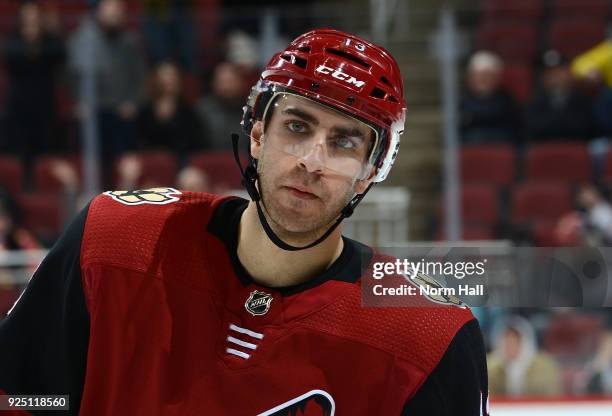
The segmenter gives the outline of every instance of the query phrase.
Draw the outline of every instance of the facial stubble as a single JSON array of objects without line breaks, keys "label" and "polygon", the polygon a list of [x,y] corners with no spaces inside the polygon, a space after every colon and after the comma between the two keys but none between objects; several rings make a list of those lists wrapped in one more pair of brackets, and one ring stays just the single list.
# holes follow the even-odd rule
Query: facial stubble
[{"label": "facial stubble", "polygon": [[[258,162],[258,185],[262,201],[262,205],[267,218],[275,232],[280,238],[296,242],[308,242],[316,239],[323,235],[327,230],[338,218],[342,210],[354,196],[357,180],[344,179],[345,190],[340,189],[332,191],[324,182],[325,178],[320,175],[306,172],[296,163],[289,172],[273,177],[268,173],[274,168],[275,159],[270,155],[272,148],[266,151],[262,148],[261,156]],[[279,195],[282,185],[288,183],[294,183],[307,185],[317,192],[318,199],[308,200],[300,200],[292,197],[290,208],[284,207],[280,199],[286,195]],[[321,208],[308,216],[288,213],[289,210],[300,211],[308,204],[315,204]],[[283,154],[281,157],[285,158],[293,156]],[[344,194],[339,198],[335,195]]]}]

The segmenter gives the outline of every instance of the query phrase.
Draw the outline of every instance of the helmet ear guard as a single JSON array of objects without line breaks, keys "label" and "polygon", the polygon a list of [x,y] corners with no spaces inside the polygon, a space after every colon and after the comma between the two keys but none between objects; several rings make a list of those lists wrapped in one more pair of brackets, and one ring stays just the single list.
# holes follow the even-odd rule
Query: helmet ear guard
[{"label": "helmet ear guard", "polygon": [[248,136],[250,136],[253,126],[256,121],[261,121],[263,117],[263,114],[268,103],[274,94],[274,87],[261,80],[256,85],[251,88],[251,91],[246,104],[243,108],[243,114],[241,124],[243,132]]}]

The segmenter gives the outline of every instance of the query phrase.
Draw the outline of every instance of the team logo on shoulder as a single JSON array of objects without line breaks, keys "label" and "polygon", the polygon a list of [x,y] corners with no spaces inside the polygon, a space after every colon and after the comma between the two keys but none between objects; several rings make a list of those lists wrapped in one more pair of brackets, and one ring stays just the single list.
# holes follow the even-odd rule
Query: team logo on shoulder
[{"label": "team logo on shoulder", "polygon": [[322,390],[313,390],[298,397],[262,413],[256,416],[292,416],[296,415],[313,416],[335,416],[335,402],[330,394]]},{"label": "team logo on shoulder", "polygon": [[128,205],[153,204],[166,204],[178,201],[180,197],[175,195],[181,195],[181,192],[173,188],[165,187],[160,187],[156,188],[153,188],[141,190],[115,191],[107,191],[102,194],[112,197],[116,201]]},{"label": "team logo on shoulder", "polygon": [[[465,308],[466,304],[458,298],[445,292],[444,290],[440,291],[436,290],[436,294],[431,293],[432,291],[428,292],[424,291],[426,297],[435,303],[458,306],[458,307]],[[418,287],[439,289],[443,289],[444,287],[432,277],[418,272],[415,277],[407,276],[405,277],[409,282]]]},{"label": "team logo on shoulder", "polygon": [[255,316],[265,315],[269,310],[271,303],[273,299],[272,295],[266,293],[255,290],[251,292],[249,297],[245,303],[245,307],[248,312]]}]

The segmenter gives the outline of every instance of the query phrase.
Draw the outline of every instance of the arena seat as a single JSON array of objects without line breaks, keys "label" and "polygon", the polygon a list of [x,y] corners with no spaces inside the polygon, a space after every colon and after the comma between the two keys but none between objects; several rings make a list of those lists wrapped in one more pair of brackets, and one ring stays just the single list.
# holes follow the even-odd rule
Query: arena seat
[{"label": "arena seat", "polygon": [[[492,227],[483,225],[463,224],[462,227],[461,239],[466,241],[489,240],[494,240],[496,237],[495,233]],[[436,240],[440,241],[447,240],[444,234],[444,230],[440,228],[436,236]]]},{"label": "arena seat", "polygon": [[15,25],[17,12],[21,4],[17,1],[5,0],[0,0],[0,34],[7,35],[13,29]]},{"label": "arena seat", "polygon": [[592,166],[590,157],[587,146],[582,143],[560,142],[552,142],[548,143],[536,144],[530,146],[527,153],[526,162],[526,179],[529,180],[570,182],[571,183],[590,182],[592,177]]},{"label": "arena seat", "polygon": [[44,192],[38,192],[34,193],[22,193],[17,197],[17,201],[23,213],[23,226],[35,233],[37,237],[45,241],[54,241],[63,229],[64,222],[63,203],[62,197],[56,193]]},{"label": "arena seat", "polygon": [[592,357],[596,350],[599,340],[602,335],[603,326],[601,318],[595,315],[581,314],[564,314],[553,318],[547,328],[543,338],[544,348],[556,357],[562,360],[588,359]]},{"label": "arena seat", "polygon": [[499,213],[499,204],[497,191],[493,186],[480,184],[462,185],[461,199],[462,211],[462,217],[464,222],[470,224],[477,224],[494,225],[498,221]]},{"label": "arena seat", "polygon": [[562,215],[568,212],[572,209],[572,198],[570,190],[568,186],[564,184],[555,182],[526,182],[521,184],[516,185],[512,194],[512,220],[515,224],[520,223],[540,221],[553,221],[558,219]]},{"label": "arena seat", "polygon": [[[495,238],[495,230],[499,222],[500,212],[499,196],[496,187],[488,184],[464,184],[461,188],[461,195],[462,239],[469,240],[488,240]],[[437,235],[437,239],[443,239],[444,235],[444,224],[441,222]],[[440,217],[443,218],[444,203],[442,202],[440,213]]]},{"label": "arena seat", "polygon": [[530,230],[531,237],[536,247],[555,247],[561,245],[557,236],[557,220],[551,221],[540,220],[540,221],[535,223],[531,225]]},{"label": "arena seat", "polygon": [[531,65],[524,63],[512,63],[505,66],[503,76],[503,84],[506,89],[515,99],[521,103],[525,103],[529,101],[533,92],[533,70]]},{"label": "arena seat", "polygon": [[494,229],[490,226],[478,225],[474,225],[464,224],[462,231],[462,239],[467,241],[482,240],[494,240],[496,237]]},{"label": "arena seat", "polygon": [[20,294],[20,289],[16,287],[10,286],[0,286],[0,321],[4,317],[11,308],[19,296]]},{"label": "arena seat", "polygon": [[490,50],[497,53],[508,62],[529,62],[533,60],[537,53],[537,48],[538,40],[536,27],[530,24],[518,23],[501,22],[499,23],[492,23],[481,26],[477,35],[477,48]]},{"label": "arena seat", "polygon": [[533,245],[540,247],[552,247],[561,245],[557,237],[556,227],[559,220],[563,215],[569,213],[573,209],[572,202],[572,195],[568,186],[557,182],[527,182],[515,186],[514,190],[511,195],[511,212],[510,224],[512,225],[514,238],[530,240]]},{"label": "arena seat", "polygon": [[[174,186],[178,168],[176,157],[171,152],[160,150],[152,150],[140,152],[133,154],[140,160],[142,167],[140,178],[138,180],[137,187],[141,188],[156,187],[170,187]],[[120,159],[115,162],[115,188],[120,187],[118,183],[118,172],[117,170]]]},{"label": "arena seat", "polygon": [[489,145],[467,146],[462,147],[460,153],[461,178],[464,183],[484,183],[493,184],[499,186],[509,186],[514,180],[515,176],[516,154],[514,148],[510,145],[499,144],[497,145]]},{"label": "arena seat", "polygon": [[609,16],[611,11],[611,4],[610,0],[552,0],[552,11],[554,16],[559,17],[581,17],[604,18]]},{"label": "arena seat", "polygon": [[46,155],[38,157],[35,161],[33,169],[34,173],[34,188],[40,192],[60,192],[64,189],[64,185],[60,182],[53,172],[54,164],[58,162],[64,162],[74,169],[80,184],[81,173],[80,160],[77,156],[63,157]]},{"label": "arena seat", "polygon": [[511,1],[503,0],[485,0],[482,5],[483,12],[485,21],[498,20],[516,20],[529,21],[533,22],[541,17],[543,9],[542,4],[542,0],[515,0]]},{"label": "arena seat", "polygon": [[612,183],[612,149],[606,153],[603,170],[603,178],[606,182],[611,183]]},{"label": "arena seat", "polygon": [[82,0],[45,0],[42,4],[43,9],[54,10],[58,15],[62,29],[68,33],[72,31],[76,28],[88,9],[87,2]]},{"label": "arena seat", "polygon": [[570,18],[554,20],[550,25],[548,33],[548,40],[550,48],[554,49],[566,56],[571,58],[592,48],[605,39],[606,31],[606,22],[600,15],[600,19],[580,19]]},{"label": "arena seat", "polygon": [[[233,151],[213,151],[211,152],[202,152],[194,154],[189,158],[188,165],[198,168],[206,172],[212,184],[216,187],[228,189],[235,189],[242,188],[241,182],[242,178],[239,170],[234,159]],[[243,157],[244,164],[246,162],[246,157]]]}]

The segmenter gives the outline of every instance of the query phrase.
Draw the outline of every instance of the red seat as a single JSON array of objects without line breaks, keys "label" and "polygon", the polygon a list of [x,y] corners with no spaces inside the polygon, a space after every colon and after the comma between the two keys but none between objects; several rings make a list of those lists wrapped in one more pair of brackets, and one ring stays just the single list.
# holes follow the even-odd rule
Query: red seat
[{"label": "red seat", "polygon": [[12,0],[0,0],[0,33],[5,35],[9,33],[14,27],[18,11],[20,6],[20,2]]},{"label": "red seat", "polygon": [[62,28],[67,32],[74,30],[87,12],[88,7],[86,1],[78,0],[47,0],[42,3],[42,7],[44,8],[53,10],[57,12]]},{"label": "red seat", "polygon": [[559,240],[557,233],[557,229],[558,221],[547,221],[543,220],[536,223],[531,226],[531,235],[532,239],[536,246],[541,247],[555,247],[563,245]]},{"label": "red seat", "polygon": [[464,224],[462,231],[462,239],[470,241],[479,240],[492,240],[496,238],[494,230],[491,226],[477,225],[468,225]]},{"label": "red seat", "polygon": [[23,187],[23,168],[19,159],[15,157],[2,155],[0,158],[0,187],[4,188],[10,193],[14,195],[22,191]]},{"label": "red seat", "polygon": [[20,290],[16,287],[12,287],[0,286],[0,322],[12,307],[18,298],[20,294]]},{"label": "red seat", "polygon": [[572,209],[572,197],[569,187],[561,183],[533,182],[526,182],[515,187],[512,196],[512,220],[515,224],[540,222],[549,223],[557,220],[558,218]]},{"label": "red seat", "polygon": [[[461,239],[470,241],[481,240],[491,240],[495,239],[495,235],[494,231],[491,226],[479,225],[472,225],[462,224],[462,232]],[[441,228],[438,233],[436,238],[440,241],[445,240],[444,232]]]},{"label": "red seat", "polygon": [[604,167],[603,178],[608,182],[612,182],[612,150],[609,150],[606,155]]},{"label": "red seat", "polygon": [[148,151],[137,153],[136,155],[142,166],[141,174],[138,180],[137,186],[141,188],[144,187],[170,187],[174,186],[177,170],[177,162],[175,157],[171,152],[161,151]]},{"label": "red seat", "polygon": [[592,168],[590,156],[586,145],[579,143],[556,142],[554,143],[548,143],[532,145],[528,150],[526,161],[526,178],[530,180],[553,181],[559,181],[576,183],[581,182],[590,182],[592,175]]},{"label": "red seat", "polygon": [[499,217],[499,204],[497,191],[492,185],[472,184],[470,185],[463,185],[461,193],[461,198],[462,216],[464,224],[495,225]]},{"label": "red seat", "polygon": [[18,202],[23,214],[23,224],[25,228],[30,230],[44,240],[52,240],[59,235],[62,230],[64,223],[63,201],[60,195],[53,193],[31,193],[27,194],[23,193],[18,196]]},{"label": "red seat", "polygon": [[[461,189],[462,238],[466,240],[489,240],[494,238],[494,230],[498,223],[499,219],[499,200],[497,190],[494,186],[482,184],[464,184]],[[442,225],[438,234],[438,238],[443,237],[443,232],[444,226]]]},{"label": "red seat", "polygon": [[551,48],[556,50],[568,57],[573,57],[588,50],[604,40],[606,31],[606,22],[601,18],[599,19],[559,19],[552,22],[549,28],[549,43]]},{"label": "red seat", "polygon": [[521,103],[525,103],[532,97],[533,81],[533,71],[530,65],[518,63],[508,65],[504,68],[503,81],[503,85],[512,96]]},{"label": "red seat", "polygon": [[195,0],[195,14],[193,18],[196,31],[195,34],[197,41],[199,50],[208,52],[199,54],[199,63],[204,68],[212,68],[216,63],[215,58],[222,48],[220,46],[222,43],[219,35],[222,18],[221,15],[221,0]]},{"label": "red seat", "polygon": [[[242,188],[241,182],[242,178],[235,161],[234,156],[232,151],[215,151],[213,152],[203,152],[192,155],[189,159],[188,165],[201,169],[206,172],[212,184],[215,188],[230,189],[235,189]],[[241,160],[245,161],[246,157]]]},{"label": "red seat", "polygon": [[515,0],[511,1],[503,0],[486,0],[482,6],[483,8],[484,16],[486,21],[493,20],[509,19],[518,20],[528,20],[533,21],[538,19],[542,14],[542,0]]},{"label": "red seat", "polygon": [[466,147],[462,148],[460,154],[461,175],[463,183],[483,183],[494,184],[500,186],[506,186],[511,184],[515,177],[516,153],[511,145],[482,145]]},{"label": "red seat", "polygon": [[601,318],[593,315],[579,314],[566,314],[553,318],[545,332],[543,339],[544,348],[559,359],[569,359],[571,360],[592,358],[595,353],[602,334],[603,327]]},{"label": "red seat", "polygon": [[43,156],[37,158],[34,165],[34,186],[37,191],[44,192],[63,192],[64,186],[53,172],[55,163],[64,162],[74,169],[79,180],[79,187],[80,185],[81,171],[79,158],[75,156],[71,157]]},{"label": "red seat", "polygon": [[507,23],[492,23],[481,26],[477,36],[477,47],[480,49],[485,49],[497,52],[505,61],[517,61],[524,62],[533,60],[537,52],[537,35],[536,26],[529,24],[517,24],[505,22]]},{"label": "red seat", "polygon": [[554,0],[553,5],[553,14],[558,17],[583,17],[604,18],[610,15],[611,4],[609,0]]}]

